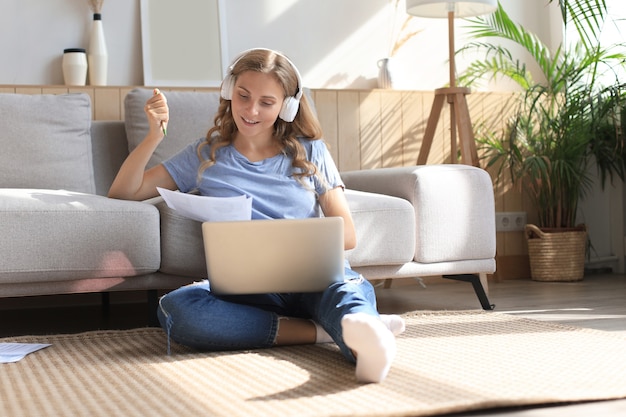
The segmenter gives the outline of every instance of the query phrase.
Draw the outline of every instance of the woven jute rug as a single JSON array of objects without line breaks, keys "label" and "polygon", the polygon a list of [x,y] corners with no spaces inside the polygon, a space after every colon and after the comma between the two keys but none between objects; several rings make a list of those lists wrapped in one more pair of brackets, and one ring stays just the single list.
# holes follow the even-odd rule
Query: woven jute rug
[{"label": "woven jute rug", "polygon": [[0,341],[48,343],[52,346],[29,355],[20,362],[0,365],[0,415],[5,416],[394,416],[424,416],[489,408],[619,398],[626,398],[626,337],[606,332],[568,327],[491,312],[471,311],[467,312],[416,312],[406,315],[407,331],[398,338],[398,355],[386,380],[379,384],[359,384],[354,379],[354,366],[345,361],[334,344],[213,353],[199,353],[174,344],[171,357],[166,354],[166,337],[160,329],[140,329],[125,331],[99,331],[79,334],[12,338]]}]

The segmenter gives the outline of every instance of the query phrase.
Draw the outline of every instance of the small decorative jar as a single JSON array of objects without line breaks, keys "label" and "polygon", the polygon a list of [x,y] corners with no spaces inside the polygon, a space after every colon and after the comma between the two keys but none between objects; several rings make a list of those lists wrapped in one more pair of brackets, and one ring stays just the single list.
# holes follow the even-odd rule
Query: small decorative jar
[{"label": "small decorative jar", "polygon": [[85,49],[77,48],[69,48],[64,50],[62,65],[63,74],[65,85],[76,86],[82,86],[86,85],[87,69],[88,69],[86,53]]}]

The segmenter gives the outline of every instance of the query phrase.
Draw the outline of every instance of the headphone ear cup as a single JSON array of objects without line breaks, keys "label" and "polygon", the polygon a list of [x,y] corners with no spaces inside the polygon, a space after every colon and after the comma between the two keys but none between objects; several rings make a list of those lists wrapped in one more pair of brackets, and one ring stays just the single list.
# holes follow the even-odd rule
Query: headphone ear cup
[{"label": "headphone ear cup", "polygon": [[221,97],[227,100],[232,100],[233,93],[234,87],[234,78],[229,74],[223,81],[221,87]]},{"label": "headphone ear cup", "polygon": [[283,103],[279,116],[281,119],[287,122],[292,122],[295,118],[297,114],[299,107],[299,100],[294,97],[286,97]]}]

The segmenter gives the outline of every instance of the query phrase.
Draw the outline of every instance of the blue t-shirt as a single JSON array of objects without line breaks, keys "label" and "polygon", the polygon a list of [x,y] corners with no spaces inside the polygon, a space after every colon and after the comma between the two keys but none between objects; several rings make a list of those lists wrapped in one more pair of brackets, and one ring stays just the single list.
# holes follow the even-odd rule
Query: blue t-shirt
[{"label": "blue t-shirt", "polygon": [[[325,184],[314,176],[304,178],[305,187],[292,176],[292,158],[282,153],[270,158],[255,162],[251,162],[231,145],[220,148],[216,154],[216,162],[203,172],[198,183],[198,169],[201,163],[197,154],[197,146],[206,139],[202,138],[185,148],[176,155],[167,160],[163,164],[174,180],[181,192],[198,191],[200,195],[219,197],[232,197],[244,195],[252,198],[252,219],[302,218],[319,217],[321,213],[315,192],[320,195],[337,186],[344,186],[336,166],[323,140],[299,139],[306,151],[308,160],[316,165]],[[210,147],[205,145],[202,149],[203,159],[208,159]]]}]

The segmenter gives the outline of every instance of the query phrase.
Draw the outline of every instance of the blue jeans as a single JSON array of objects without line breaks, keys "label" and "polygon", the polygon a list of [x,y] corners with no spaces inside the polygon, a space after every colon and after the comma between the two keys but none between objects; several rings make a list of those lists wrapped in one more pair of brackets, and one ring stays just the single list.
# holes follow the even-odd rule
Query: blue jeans
[{"label": "blue jeans", "polygon": [[335,341],[347,359],[354,362],[355,358],[343,341],[341,319],[346,314],[361,312],[377,316],[375,293],[372,285],[360,275],[346,267],[345,281],[330,285],[325,291],[317,293],[283,293],[219,296],[211,293],[209,281],[204,281],[179,288],[163,296],[160,300],[157,313],[161,325],[168,335],[168,351],[170,338],[178,343],[200,350],[220,351],[225,350],[240,350],[271,347],[276,337],[279,316],[310,319],[321,325]]}]

